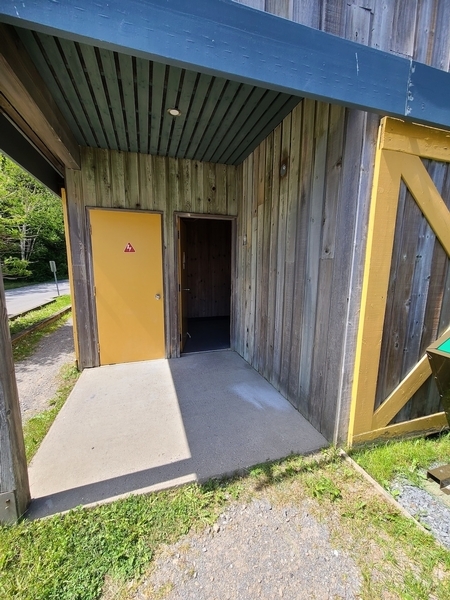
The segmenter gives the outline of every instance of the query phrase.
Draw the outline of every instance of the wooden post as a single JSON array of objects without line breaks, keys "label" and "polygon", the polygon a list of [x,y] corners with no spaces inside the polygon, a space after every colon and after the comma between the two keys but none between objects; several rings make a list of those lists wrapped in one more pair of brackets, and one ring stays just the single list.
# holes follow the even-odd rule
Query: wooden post
[{"label": "wooden post", "polygon": [[18,393],[15,375],[11,341],[8,322],[2,272],[0,268],[0,523],[14,523],[25,511],[30,501],[30,492],[21,418]]}]

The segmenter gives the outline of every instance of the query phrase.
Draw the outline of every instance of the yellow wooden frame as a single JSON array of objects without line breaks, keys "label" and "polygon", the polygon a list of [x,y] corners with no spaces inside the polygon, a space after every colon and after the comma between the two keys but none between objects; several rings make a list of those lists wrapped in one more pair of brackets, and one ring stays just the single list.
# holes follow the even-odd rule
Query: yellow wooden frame
[{"label": "yellow wooden frame", "polygon": [[407,123],[390,118],[384,118],[381,123],[379,134],[372,193],[357,345],[348,440],[349,444],[422,431],[439,430],[448,425],[444,412],[392,425],[388,424],[432,373],[427,358],[423,357],[378,409],[374,411],[376,390],[393,247],[400,186],[403,180],[446,252],[450,257],[450,213],[425,168],[421,158],[450,162],[450,132]]}]

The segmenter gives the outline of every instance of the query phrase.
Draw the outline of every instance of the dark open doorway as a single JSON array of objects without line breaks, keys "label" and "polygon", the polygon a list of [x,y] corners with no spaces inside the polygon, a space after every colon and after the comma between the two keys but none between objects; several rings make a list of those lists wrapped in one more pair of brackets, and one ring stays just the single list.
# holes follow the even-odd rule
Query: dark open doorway
[{"label": "dark open doorway", "polygon": [[203,352],[230,348],[231,281],[232,243],[232,220],[179,217],[179,274],[180,334],[181,353]]}]

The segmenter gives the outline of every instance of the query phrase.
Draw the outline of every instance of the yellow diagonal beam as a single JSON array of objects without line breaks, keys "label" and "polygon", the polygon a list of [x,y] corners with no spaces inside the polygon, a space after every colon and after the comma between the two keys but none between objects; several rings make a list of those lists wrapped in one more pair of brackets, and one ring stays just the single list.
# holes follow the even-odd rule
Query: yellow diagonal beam
[{"label": "yellow diagonal beam", "polygon": [[435,186],[422,161],[419,157],[411,155],[401,154],[401,174],[404,181],[419,207],[442,245],[448,256],[450,256],[450,212]]}]

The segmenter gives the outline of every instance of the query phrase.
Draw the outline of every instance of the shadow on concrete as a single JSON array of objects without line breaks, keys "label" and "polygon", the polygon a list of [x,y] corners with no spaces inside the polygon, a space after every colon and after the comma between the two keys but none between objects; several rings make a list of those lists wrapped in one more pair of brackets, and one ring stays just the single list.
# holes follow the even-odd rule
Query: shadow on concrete
[{"label": "shadow on concrete", "polygon": [[30,481],[33,500],[29,512],[30,519],[65,511],[80,505],[90,505],[115,499],[134,493],[146,493],[194,481],[202,481],[242,470],[255,464],[284,457],[290,454],[308,454],[326,445],[326,441],[281,395],[236,353],[228,351],[189,355],[179,359],[163,360],[117,365],[85,370],[30,466]]}]

